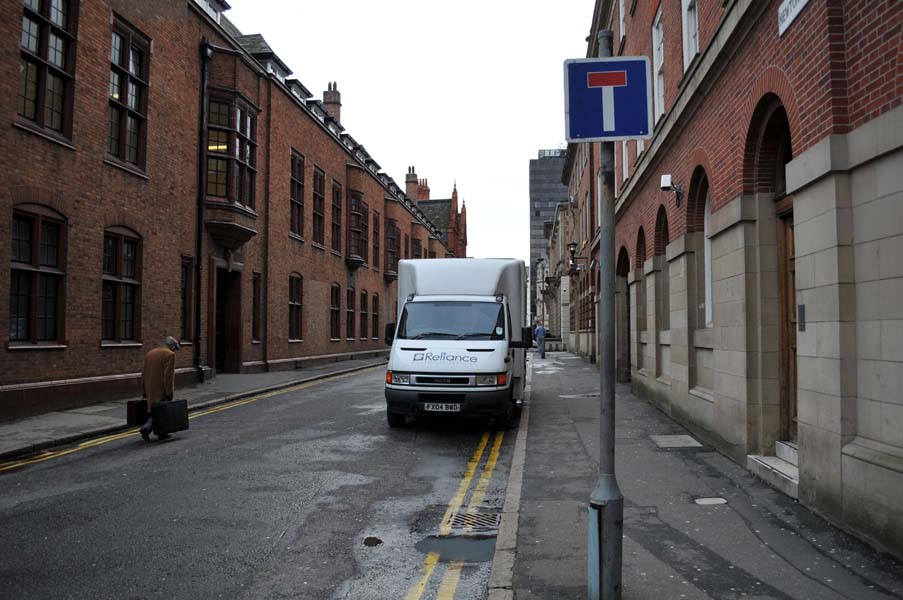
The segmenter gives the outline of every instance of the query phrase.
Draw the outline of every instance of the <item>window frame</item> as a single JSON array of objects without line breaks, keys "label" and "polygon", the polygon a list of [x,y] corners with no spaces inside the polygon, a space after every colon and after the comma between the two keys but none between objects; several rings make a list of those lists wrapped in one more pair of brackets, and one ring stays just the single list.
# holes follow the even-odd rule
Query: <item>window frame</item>
[{"label": "window frame", "polygon": [[305,225],[304,204],[305,180],[305,159],[303,155],[292,148],[291,153],[290,182],[290,233],[297,237],[303,241]]},{"label": "window frame", "polygon": [[372,326],[371,330],[372,340],[379,340],[379,294],[374,292],[371,296],[371,320]]},{"label": "window frame", "polygon": [[[110,76],[108,91],[109,112],[108,117],[108,141],[106,151],[106,158],[131,168],[146,170],[146,150],[149,92],[150,86],[149,75],[150,71],[151,43],[148,37],[115,14],[111,29]],[[134,161],[129,157],[129,131],[128,124],[130,119],[136,119],[138,128]],[[112,110],[119,110],[117,142],[117,151],[111,153],[112,133],[110,129],[113,123]],[[141,52],[143,59],[138,73],[134,73],[131,68],[131,52],[133,48]],[[134,83],[139,95],[137,106],[132,108],[128,100],[130,86]],[[117,62],[113,62],[113,45],[112,40],[117,34],[122,40]],[[114,73],[119,75],[119,98],[113,97],[112,90]]]},{"label": "window frame", "polygon": [[688,70],[694,59],[699,53],[698,0],[681,0],[681,9],[683,61],[684,72]]},{"label": "window frame", "polygon": [[[141,295],[141,284],[143,272],[143,241],[140,236],[129,228],[115,226],[106,228],[103,235],[101,274],[101,341],[103,345],[118,344],[141,343],[141,314],[142,310]],[[113,336],[107,337],[103,322],[106,320],[104,290],[107,285],[113,285],[115,290],[113,321]],[[132,309],[132,336],[123,335],[123,317],[126,285],[135,291]],[[128,277],[123,274],[125,261],[124,250],[126,241],[135,243],[135,277]],[[107,273],[105,270],[107,238],[116,239],[115,273]]]},{"label": "window frame", "polygon": [[341,340],[341,324],[340,320],[341,302],[341,287],[337,282],[330,285],[330,341],[336,342]]},{"label": "window frame", "polygon": [[[205,162],[207,166],[205,181],[205,196],[208,202],[231,204],[248,210],[255,215],[256,201],[258,134],[257,120],[259,115],[257,109],[238,95],[231,96],[221,93],[212,93],[208,100],[205,142]],[[221,173],[219,169],[211,170],[211,161],[225,162],[225,195],[211,192],[211,172]],[[225,151],[220,150],[221,146],[211,146],[211,132],[225,134]],[[214,114],[222,115],[224,111],[229,121],[225,124],[212,121]],[[225,111],[217,110],[215,114],[211,109],[214,104],[225,106]],[[243,196],[243,190],[248,194]]]},{"label": "window frame", "polygon": [[380,267],[380,216],[378,212],[374,211],[373,214],[373,242],[372,265],[373,268],[378,270]]},{"label": "window frame", "polygon": [[353,286],[346,287],[346,304],[345,308],[346,318],[346,341],[352,342],[355,341],[356,335],[356,291]]},{"label": "window frame", "polygon": [[321,248],[325,248],[325,172],[314,164],[313,175],[313,188],[312,193],[313,203],[312,242]]},{"label": "window frame", "polygon": [[[29,101],[28,96],[22,96],[23,82],[20,75],[17,79],[17,96],[15,114],[18,124],[66,142],[72,141],[76,62],[78,35],[79,0],[59,0],[66,5],[67,23],[64,27],[54,21],[50,14],[53,2],[46,0],[40,10],[34,10],[23,2],[22,7],[22,26],[26,19],[37,24],[37,48],[33,50],[22,44],[25,32],[20,26],[19,47],[19,65],[28,64],[35,66],[35,74],[33,106],[33,116],[29,116],[21,110],[20,101],[24,98]],[[60,109],[60,129],[47,124],[47,90],[48,75],[52,75],[62,80],[62,99]],[[51,33],[66,44],[64,65],[56,64],[49,58]]]},{"label": "window frame", "polygon": [[[10,276],[8,338],[8,348],[52,346],[65,345],[66,270],[67,260],[68,223],[64,217],[55,211],[39,206],[14,206],[12,213],[10,243],[15,242],[14,231],[16,218],[28,221],[29,233],[29,261],[15,260],[13,250],[10,254]],[[13,339],[12,329],[13,313],[13,279],[17,274],[29,278],[27,298],[27,337],[17,337]],[[39,336],[39,331],[41,292],[41,282],[47,278],[56,280],[56,294],[53,317],[54,325],[54,335],[50,337]],[[42,264],[42,241],[45,223],[57,227],[56,266]]]},{"label": "window frame", "polygon": [[342,214],[343,192],[342,184],[337,180],[333,178],[332,183],[331,224],[331,250],[335,253],[340,254],[342,250]]},{"label": "window frame", "polygon": [[399,238],[400,236],[400,231],[395,220],[386,217],[386,234],[387,242],[385,252],[385,271],[388,273],[397,273],[400,250]]},{"label": "window frame", "polygon": [[653,85],[654,122],[657,123],[659,119],[663,116],[665,111],[664,76],[664,68],[665,64],[664,53],[664,36],[662,18],[662,8],[660,5],[653,21],[652,30],[652,47],[653,67],[652,71]]},{"label": "window frame", "polygon": [[360,340],[365,341],[368,339],[367,332],[367,328],[369,324],[369,315],[368,311],[369,297],[366,290],[361,290],[360,295],[360,307],[359,311],[360,313],[359,336]]}]

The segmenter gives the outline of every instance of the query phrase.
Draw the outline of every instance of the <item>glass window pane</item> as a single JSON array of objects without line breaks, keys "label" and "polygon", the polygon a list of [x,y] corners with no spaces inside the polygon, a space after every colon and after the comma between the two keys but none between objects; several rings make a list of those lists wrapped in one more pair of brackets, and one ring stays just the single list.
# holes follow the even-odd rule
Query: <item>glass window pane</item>
[{"label": "glass window pane", "polygon": [[139,147],[139,122],[135,117],[127,116],[127,150],[126,161],[133,163],[138,163]]},{"label": "glass window pane", "polygon": [[229,106],[225,103],[212,101],[209,103],[208,118],[209,124],[218,126],[227,127],[229,126]]},{"label": "glass window pane", "polygon": [[30,9],[36,12],[41,12],[41,0],[24,0],[25,7]]},{"label": "glass window pane", "polygon": [[229,145],[229,137],[228,132],[217,130],[208,130],[208,152],[224,153],[228,153]]},{"label": "glass window pane", "polygon": [[11,278],[10,307],[10,341],[21,341],[30,339],[30,327],[29,313],[31,302],[31,284],[32,278],[31,273],[13,270]]},{"label": "glass window pane", "polygon": [[143,52],[137,48],[133,47],[130,47],[129,52],[129,71],[134,75],[140,77],[142,76]]},{"label": "glass window pane", "polygon": [[68,0],[50,0],[50,20],[56,25],[64,29],[68,27]]},{"label": "glass window pane", "polygon": [[118,32],[113,32],[112,39],[110,61],[116,64],[121,64],[122,49],[124,41],[122,36]]},{"label": "glass window pane", "polygon": [[110,97],[116,100],[121,100],[121,96],[122,78],[121,74],[114,70],[111,70],[109,84],[109,93]]},{"label": "glass window pane", "polygon": [[111,236],[105,236],[104,240],[103,273],[109,275],[116,275],[117,258],[118,248],[118,239]]},{"label": "glass window pane", "polygon": [[51,32],[48,37],[48,51],[47,58],[50,63],[60,68],[66,68],[66,43],[64,39]]},{"label": "glass window pane", "polygon": [[115,308],[116,284],[111,282],[104,282],[102,289],[102,339],[109,340],[115,339]]},{"label": "glass window pane", "polygon": [[45,120],[44,125],[51,129],[61,132],[63,127],[64,87],[64,79],[47,72],[47,78],[45,102]]},{"label": "glass window pane", "polygon": [[116,156],[120,156],[121,118],[121,110],[113,106],[109,106],[109,125],[108,148],[109,153]]},{"label": "glass window pane", "polygon": [[122,339],[127,340],[135,339],[135,314],[136,286],[130,285],[123,285],[122,290],[121,329],[120,331]]},{"label": "glass window pane", "polygon": [[39,46],[39,24],[26,16],[24,16],[22,23],[21,46],[26,49],[37,54]]},{"label": "glass window pane", "polygon": [[37,74],[37,66],[23,58],[20,63],[19,74],[19,89],[17,110],[19,115],[31,120],[36,120]]},{"label": "glass window pane", "polygon": [[19,216],[14,216],[13,220],[12,241],[12,260],[21,262],[30,263],[32,259],[31,251],[32,245],[32,220]]},{"label": "glass window pane", "polygon": [[211,196],[221,197],[225,197],[227,193],[227,172],[228,174],[227,160],[216,158],[208,158],[207,185],[207,194]]},{"label": "glass window pane", "polygon": [[129,108],[136,111],[140,111],[141,88],[135,83],[130,81],[128,85],[128,104]]},{"label": "glass window pane", "polygon": [[136,267],[137,263],[137,244],[135,241],[125,240],[123,244],[123,277],[135,278],[137,271]]},{"label": "glass window pane", "polygon": [[42,223],[40,240],[40,266],[58,267],[59,241],[59,236],[60,228],[58,224],[46,223]]},{"label": "glass window pane", "polygon": [[49,341],[58,339],[57,338],[58,277],[54,276],[41,275],[39,279],[39,290],[37,316],[37,339],[40,341]]}]

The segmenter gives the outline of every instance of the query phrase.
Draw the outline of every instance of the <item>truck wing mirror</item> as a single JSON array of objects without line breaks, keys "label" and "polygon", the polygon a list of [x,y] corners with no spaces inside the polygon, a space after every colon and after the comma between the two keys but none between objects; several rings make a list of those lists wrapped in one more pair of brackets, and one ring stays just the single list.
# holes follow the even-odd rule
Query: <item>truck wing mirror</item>
[{"label": "truck wing mirror", "polygon": [[396,323],[386,323],[384,333],[384,340],[386,345],[391,346],[394,340],[395,335]]}]

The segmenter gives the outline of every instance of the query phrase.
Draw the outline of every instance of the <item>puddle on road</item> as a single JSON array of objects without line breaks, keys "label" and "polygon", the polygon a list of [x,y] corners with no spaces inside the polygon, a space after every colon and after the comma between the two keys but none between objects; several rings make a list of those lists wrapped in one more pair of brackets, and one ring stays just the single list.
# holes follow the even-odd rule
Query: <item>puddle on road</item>
[{"label": "puddle on road", "polygon": [[449,537],[431,536],[419,541],[415,546],[419,551],[425,554],[432,552],[438,553],[440,562],[460,561],[469,562],[487,562],[493,559],[496,542],[495,536],[453,536]]}]

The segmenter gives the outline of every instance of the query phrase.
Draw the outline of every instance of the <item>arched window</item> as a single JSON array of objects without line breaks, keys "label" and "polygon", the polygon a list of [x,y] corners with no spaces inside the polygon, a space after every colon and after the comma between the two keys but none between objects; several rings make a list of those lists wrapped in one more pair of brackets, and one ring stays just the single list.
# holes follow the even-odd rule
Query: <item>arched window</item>
[{"label": "arched window", "polygon": [[125,227],[112,227],[105,230],[103,241],[102,277],[102,340],[111,342],[136,341],[140,340],[140,305],[141,295],[140,290],[142,270],[141,251],[141,240],[137,233]]},{"label": "arched window", "polygon": [[331,341],[337,341],[341,338],[340,323],[340,287],[337,283],[331,284],[330,293],[330,337]]},{"label": "arched window", "polygon": [[298,273],[292,273],[289,279],[289,340],[299,340],[303,339],[303,279]]},{"label": "arched window", "polygon": [[367,328],[369,323],[368,310],[368,295],[366,290],[362,290],[360,296],[360,330],[359,335],[362,340],[366,340],[367,336]]},{"label": "arched window", "polygon": [[12,222],[12,240],[9,339],[12,344],[62,343],[63,338],[63,321],[65,300],[66,242],[66,219],[54,210],[42,206],[25,204],[14,207]]}]

